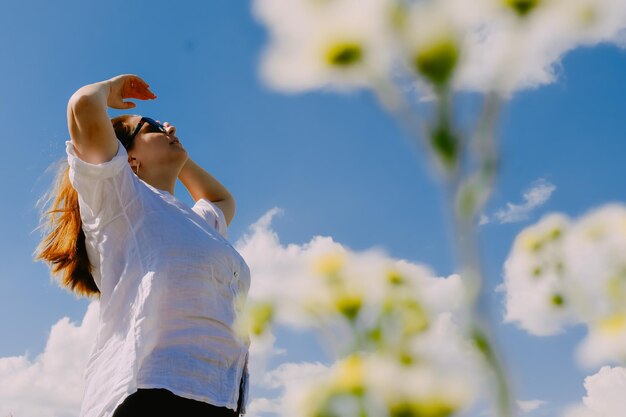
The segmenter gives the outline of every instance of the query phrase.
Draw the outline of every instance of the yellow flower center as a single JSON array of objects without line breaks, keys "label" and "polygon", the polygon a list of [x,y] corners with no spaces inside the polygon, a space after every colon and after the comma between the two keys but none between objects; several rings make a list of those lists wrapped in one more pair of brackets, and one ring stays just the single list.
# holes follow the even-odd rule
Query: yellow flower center
[{"label": "yellow flower center", "polygon": [[536,8],[539,4],[541,0],[503,0],[505,5],[509,7],[515,11],[519,16],[524,17],[530,14],[530,12]]},{"label": "yellow flower center", "polygon": [[343,266],[345,262],[345,255],[340,252],[333,252],[321,256],[316,259],[313,263],[312,268],[315,273],[326,276],[335,275],[340,271]]},{"label": "yellow flower center", "polygon": [[447,417],[452,415],[457,411],[457,407],[456,407],[444,398],[433,397],[426,400],[420,401],[415,400],[409,401],[403,401],[392,404],[389,408],[389,413],[390,417]]},{"label": "yellow flower center", "polygon": [[362,305],[362,298],[361,294],[340,293],[336,299],[336,307],[339,312],[351,320],[355,319]]},{"label": "yellow flower center", "polygon": [[451,38],[444,38],[416,52],[414,60],[414,65],[416,70],[434,84],[440,86],[446,84],[451,77],[456,67],[459,56],[459,50],[456,41]]},{"label": "yellow flower center", "polygon": [[361,61],[363,57],[363,51],[361,45],[355,42],[343,42],[332,45],[327,52],[326,57],[327,62],[332,66],[343,67],[351,66]]},{"label": "yellow flower center", "polygon": [[520,245],[521,245],[523,249],[529,252],[536,252],[540,250],[543,244],[542,239],[537,235],[539,234],[529,230],[527,230],[522,232],[521,236],[519,237],[520,241]]},{"label": "yellow flower center", "polygon": [[626,329],[626,314],[622,313],[617,313],[613,315],[603,319],[599,322],[598,326],[600,331],[611,334],[620,333]]},{"label": "yellow flower center", "polygon": [[271,303],[259,303],[251,307],[250,320],[250,324],[251,330],[255,335],[259,335],[263,333],[270,322],[273,316],[273,307]]},{"label": "yellow flower center", "polygon": [[335,383],[337,389],[341,392],[347,392],[355,394],[361,394],[364,390],[364,374],[363,359],[356,355],[351,355],[342,361],[339,365],[337,371]]}]

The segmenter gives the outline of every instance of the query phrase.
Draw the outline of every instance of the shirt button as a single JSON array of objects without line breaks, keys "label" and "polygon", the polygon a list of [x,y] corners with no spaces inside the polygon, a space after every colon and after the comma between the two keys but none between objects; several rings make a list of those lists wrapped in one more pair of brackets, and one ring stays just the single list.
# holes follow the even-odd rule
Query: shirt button
[{"label": "shirt button", "polygon": [[239,276],[239,273],[236,269],[234,272],[234,276],[237,277]]}]

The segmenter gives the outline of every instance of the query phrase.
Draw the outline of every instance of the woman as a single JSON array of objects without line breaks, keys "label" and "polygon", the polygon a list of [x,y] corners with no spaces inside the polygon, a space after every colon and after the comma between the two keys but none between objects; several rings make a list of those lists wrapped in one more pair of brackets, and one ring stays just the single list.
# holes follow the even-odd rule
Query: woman
[{"label": "woman", "polygon": [[[248,393],[248,365],[249,337],[235,331],[234,321],[245,301],[250,284],[250,271],[245,261],[227,240],[227,227],[234,214],[235,202],[224,186],[190,159],[171,124],[135,115],[124,115],[109,119],[106,108],[127,109],[135,107],[135,103],[122,101],[129,98],[145,100],[156,98],[145,81],[136,75],[126,74],[82,87],[73,94],[68,103],[68,124],[71,140],[66,141],[67,165],[60,169],[52,193],[54,201],[48,215],[49,234],[41,241],[36,258],[49,262],[53,273],[62,275],[61,284],[79,295],[96,295],[100,302],[99,325],[96,339],[84,373],[85,387],[80,417],[191,416],[234,416],[244,414]],[[174,188],[178,177],[196,202],[191,209],[174,196]]]}]

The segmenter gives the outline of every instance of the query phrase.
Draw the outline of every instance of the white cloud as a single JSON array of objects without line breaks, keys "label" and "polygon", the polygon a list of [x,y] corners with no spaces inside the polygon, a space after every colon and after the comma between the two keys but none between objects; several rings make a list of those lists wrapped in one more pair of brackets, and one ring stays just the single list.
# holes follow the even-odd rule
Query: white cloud
[{"label": "white cloud", "polygon": [[308,384],[311,380],[329,373],[330,367],[318,362],[300,362],[298,363],[283,363],[273,370],[265,374],[259,384],[275,389],[279,388],[283,390],[276,398],[253,398],[247,408],[249,417],[260,417],[267,413],[282,415],[291,415],[284,412],[296,406],[292,400],[301,396],[303,390],[307,388]]},{"label": "white cloud", "polygon": [[280,406],[279,399],[271,399],[262,397],[258,397],[251,400],[247,408],[247,417],[260,417],[264,416],[268,413],[276,415],[280,415]]},{"label": "white cloud", "polygon": [[[542,400],[515,400],[517,407],[517,411],[522,414],[528,414],[533,412],[537,410],[548,403]],[[496,417],[497,413],[495,409],[488,404],[479,414],[481,416],[492,417]]]},{"label": "white cloud", "polygon": [[[528,219],[533,211],[547,202],[550,197],[555,190],[556,186],[543,179],[539,179],[526,191],[523,194],[523,203],[519,204],[507,203],[505,208],[500,209],[496,211],[492,218],[501,224],[506,223],[520,222]],[[489,217],[483,214],[480,219],[479,226],[491,222]]]},{"label": "white cloud", "polygon": [[[66,316],[51,327],[50,335],[43,353],[31,360],[26,355],[0,358],[0,417],[75,417],[79,414],[83,391],[83,373],[91,347],[95,338],[99,308],[98,300],[90,303],[80,324],[71,323]],[[256,338],[250,348],[250,358],[249,369],[252,383],[262,375],[266,376],[259,382],[265,387],[270,382],[278,387],[283,385],[276,381],[281,378],[280,373],[284,371],[285,367],[267,373],[266,364],[269,358],[285,354],[287,350],[275,347],[275,336],[269,332],[262,338]],[[251,417],[257,412],[278,410],[272,400],[259,398],[251,400]]]},{"label": "white cloud", "polygon": [[267,369],[269,360],[277,356],[287,355],[287,350],[275,347],[276,337],[271,331],[266,331],[262,337],[254,337],[250,346],[249,371],[251,380],[251,384],[255,384],[255,379],[257,375],[265,375],[268,371]]},{"label": "white cloud", "polygon": [[[5,417],[75,417],[79,414],[83,391],[83,372],[95,335],[98,319],[99,304],[96,300],[89,305],[80,325],[71,322],[66,316],[52,326],[44,352],[30,360],[27,355],[0,358],[0,416]],[[285,349],[275,347],[276,338],[269,332],[262,338],[256,338],[250,348],[250,365],[251,384],[258,380],[257,375],[266,375],[266,363],[269,358],[285,354]],[[251,400],[251,410],[272,411],[271,400],[260,399]],[[274,374],[270,374],[257,384],[263,385]]]},{"label": "white cloud", "polygon": [[626,368],[622,367],[615,367],[603,366],[599,372],[591,376],[585,378],[584,384],[587,394],[582,400],[582,404],[572,405],[567,408],[564,417],[623,417],[626,409],[626,374]]},{"label": "white cloud", "polygon": [[520,410],[525,413],[528,413],[538,409],[539,408],[544,405],[548,403],[547,402],[542,400],[531,400],[525,401],[521,400],[517,400],[517,404]]},{"label": "white cloud", "polygon": [[266,374],[265,374],[260,382],[269,388],[280,388],[285,386],[285,384],[295,380],[308,380],[311,376],[316,376],[326,371],[328,367],[322,363],[316,362],[314,363],[302,362],[300,363],[282,363],[277,368]]},{"label": "white cloud", "polygon": [[78,416],[83,389],[82,374],[95,336],[99,307],[98,301],[94,301],[88,307],[81,324],[73,324],[66,316],[52,326],[49,338],[43,352],[33,359],[28,359],[28,355],[0,358],[0,415],[4,417],[12,415],[16,417],[63,417]]},{"label": "white cloud", "polygon": [[[26,355],[22,356],[0,358],[0,417],[76,417],[79,413],[83,387],[82,377],[90,349],[95,337],[99,307],[99,303],[95,301],[88,306],[85,316],[80,324],[71,323],[68,318],[64,317],[51,327],[50,336],[43,353],[31,360]],[[268,372],[264,370],[264,362],[269,356],[285,354],[285,350],[274,348],[274,337],[270,336],[262,340],[257,338],[250,348],[250,371],[252,384],[256,380],[266,388],[280,388],[288,386],[290,382],[307,377],[316,373],[316,369],[326,369],[322,364],[296,364],[284,363],[277,368]],[[280,399],[255,398],[251,397],[248,416],[252,417],[259,416],[264,412],[277,413],[280,409]]]}]

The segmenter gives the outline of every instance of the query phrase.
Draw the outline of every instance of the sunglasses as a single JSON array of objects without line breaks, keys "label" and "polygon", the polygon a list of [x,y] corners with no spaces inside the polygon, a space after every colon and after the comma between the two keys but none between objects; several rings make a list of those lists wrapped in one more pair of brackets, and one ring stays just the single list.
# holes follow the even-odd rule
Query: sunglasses
[{"label": "sunglasses", "polygon": [[151,118],[147,117],[141,117],[141,118],[134,130],[128,138],[124,144],[125,148],[130,147],[135,137],[144,124],[147,123],[154,128],[153,130],[154,132],[159,131],[164,133],[168,133],[165,128],[164,125]]}]

